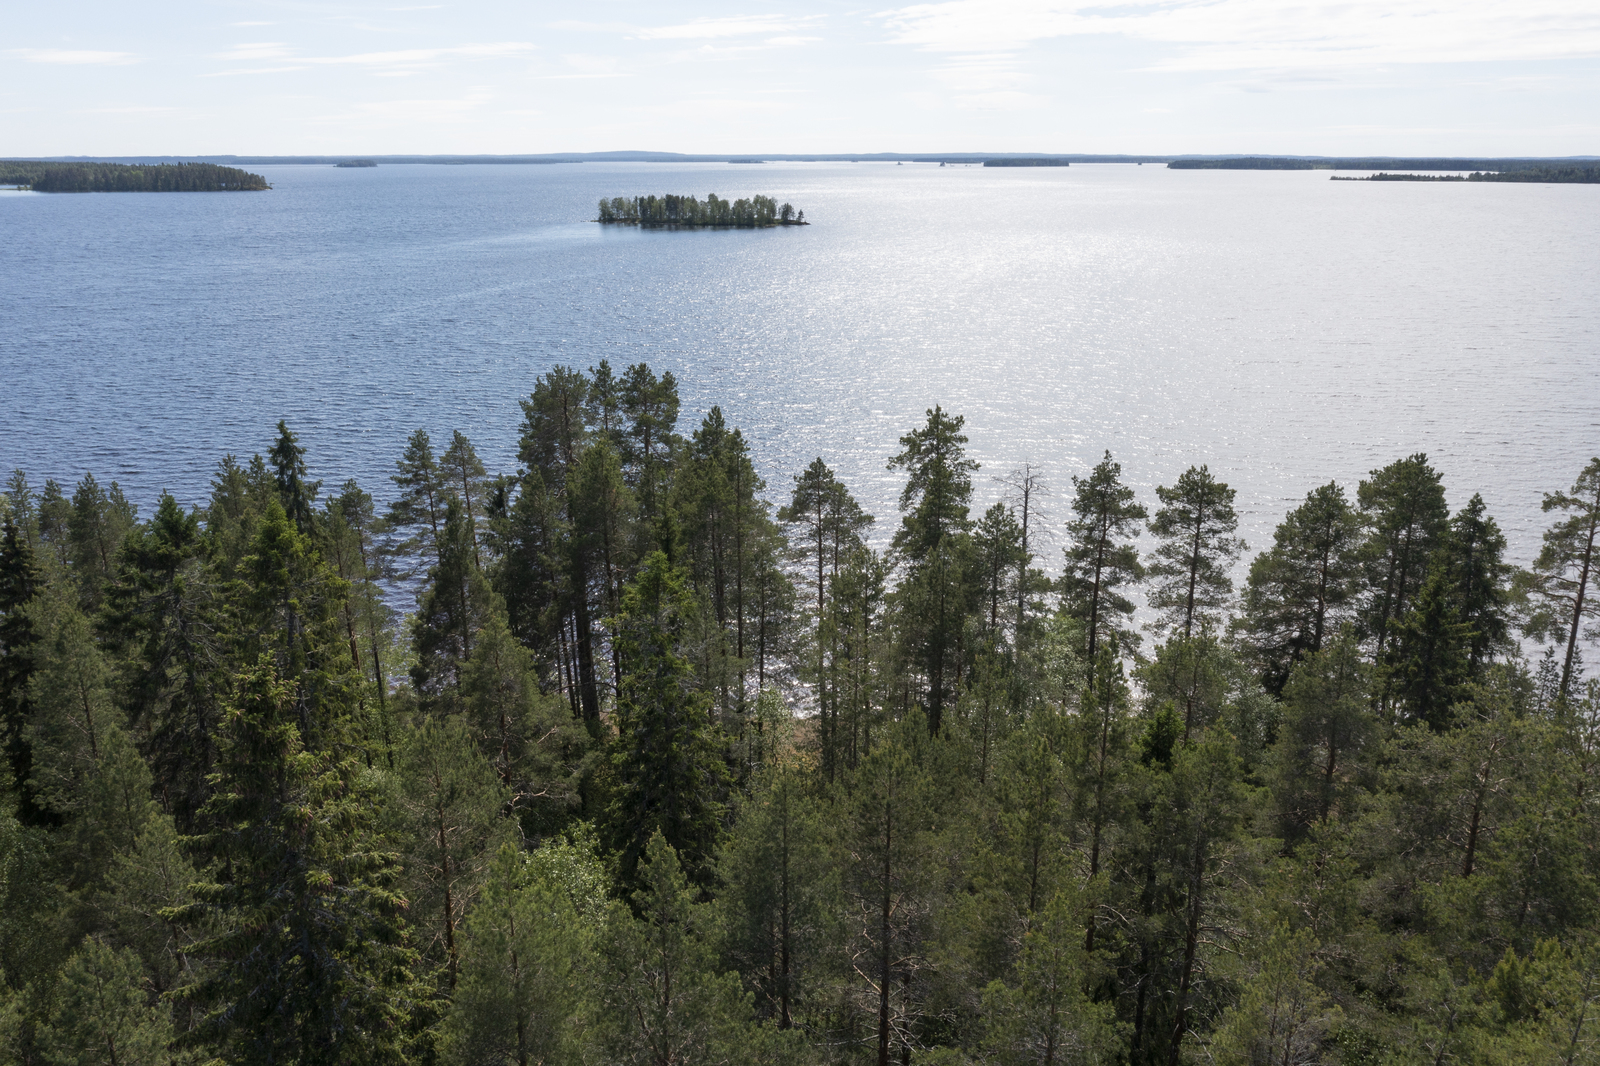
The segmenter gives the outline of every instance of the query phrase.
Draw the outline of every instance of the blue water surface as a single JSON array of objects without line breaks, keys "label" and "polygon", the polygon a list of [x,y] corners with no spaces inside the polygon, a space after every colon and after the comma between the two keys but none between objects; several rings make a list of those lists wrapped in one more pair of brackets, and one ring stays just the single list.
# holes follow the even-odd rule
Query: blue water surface
[{"label": "blue water surface", "polygon": [[[439,441],[461,428],[496,471],[514,466],[520,398],[551,365],[645,362],[680,379],[686,433],[713,403],[748,434],[773,497],[817,454],[835,466],[889,533],[900,482],[883,463],[933,403],[965,415],[983,502],[1003,491],[990,477],[1033,462],[1052,485],[1051,522],[1065,518],[1071,480],[1111,449],[1145,500],[1194,462],[1238,488],[1246,539],[1263,548],[1281,514],[1309,489],[1423,450],[1444,471],[1453,507],[1481,491],[1525,563],[1537,549],[1541,494],[1568,485],[1600,440],[1600,186],[1329,182],[1321,172],[1212,172],[1111,165],[1045,169],[786,163],[304,167],[265,167],[270,193],[0,195],[0,467],[44,478],[117,480],[147,515],[161,490],[200,503],[220,456],[265,451],[281,417],[303,438],[313,474],[331,487],[352,476],[381,498],[408,433],[423,426]],[[591,223],[598,197],[662,192],[772,195],[805,210],[812,226],[762,231],[646,232]]]}]

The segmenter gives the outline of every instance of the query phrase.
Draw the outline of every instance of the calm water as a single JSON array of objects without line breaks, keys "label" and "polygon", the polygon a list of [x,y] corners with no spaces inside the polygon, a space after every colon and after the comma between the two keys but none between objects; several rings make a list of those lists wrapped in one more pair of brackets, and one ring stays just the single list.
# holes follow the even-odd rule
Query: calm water
[{"label": "calm water", "polygon": [[[1525,562],[1538,545],[1540,492],[1568,486],[1600,440],[1600,186],[1344,184],[1317,173],[1177,172],[1149,166],[1084,166],[1040,171],[875,164],[272,167],[264,195],[0,195],[0,469],[23,467],[33,479],[116,478],[146,514],[162,488],[198,502],[221,454],[265,451],[280,416],[301,434],[313,472],[331,486],[353,476],[381,497],[406,435],[421,425],[438,440],[461,427],[493,469],[512,465],[522,396],[550,365],[647,362],[680,378],[686,433],[713,402],[748,433],[775,495],[820,453],[883,520],[892,517],[899,481],[883,468],[898,439],[935,401],[966,416],[982,496],[998,494],[986,477],[1031,460],[1056,487],[1055,517],[1065,513],[1071,478],[1111,448],[1143,495],[1201,461],[1237,488],[1251,546],[1264,546],[1283,511],[1310,488],[1424,449],[1445,473],[1453,506],[1481,490]],[[805,209],[814,226],[765,232],[642,232],[587,224],[599,196],[670,191],[735,197],[764,191]]]}]

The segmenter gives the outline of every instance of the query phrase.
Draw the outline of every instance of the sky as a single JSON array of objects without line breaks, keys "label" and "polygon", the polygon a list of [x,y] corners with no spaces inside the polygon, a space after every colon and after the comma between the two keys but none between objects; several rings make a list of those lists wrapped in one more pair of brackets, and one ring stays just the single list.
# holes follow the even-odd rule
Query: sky
[{"label": "sky", "polygon": [[1600,0],[978,0],[868,6],[830,0],[734,0],[698,3],[508,0],[461,3],[319,3],[302,0],[169,0],[145,5],[90,0],[71,4],[13,3],[0,29],[0,155],[523,153],[642,150],[695,153],[952,152],[1600,155]]}]

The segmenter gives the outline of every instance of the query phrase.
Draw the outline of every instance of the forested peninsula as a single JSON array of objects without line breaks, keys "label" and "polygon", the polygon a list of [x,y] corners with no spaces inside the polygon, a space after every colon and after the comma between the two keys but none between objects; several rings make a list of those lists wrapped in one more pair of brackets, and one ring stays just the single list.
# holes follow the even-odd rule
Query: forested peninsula
[{"label": "forested peninsula", "polygon": [[[1510,159],[1495,160],[1434,158],[1320,158],[1228,157],[1211,159],[1179,159],[1167,163],[1169,169],[1204,170],[1367,170],[1380,172],[1370,177],[1350,180],[1398,181],[1456,180],[1531,183],[1600,183],[1600,165],[1585,162],[1569,164],[1544,160]],[[1434,177],[1404,173],[1385,168],[1425,171],[1468,171],[1467,176]]]},{"label": "forested peninsula", "polygon": [[0,185],[23,186],[38,192],[162,192],[263,191],[271,187],[262,176],[236,168],[207,163],[136,165],[109,163],[80,163],[0,161]]},{"label": "forested peninsula", "polygon": [[1549,523],[1538,557],[1514,561],[1481,496],[1444,482],[1421,453],[1307,493],[1252,557],[1238,535],[1234,490],[1198,463],[1142,496],[1110,454],[1073,478],[1035,467],[979,471],[959,417],[934,406],[885,459],[904,485],[884,532],[822,458],[769,487],[718,407],[685,428],[673,375],[601,364],[546,372],[524,399],[516,466],[492,473],[464,434],[413,433],[383,487],[334,480],[340,456],[309,454],[283,422],[262,455],[220,458],[203,507],[163,496],[149,513],[88,473],[74,486],[13,474],[0,501],[0,1046],[8,1063],[499,1064],[1579,1063],[1600,1043],[1600,684],[1584,672],[1599,624],[1600,457],[1575,470],[1537,470]]},{"label": "forested peninsula", "polygon": [[597,222],[608,224],[622,224],[652,227],[710,228],[763,228],[775,226],[807,225],[803,211],[797,211],[788,203],[779,205],[773,198],[759,195],[730,202],[711,193],[703,202],[692,196],[666,195],[603,199],[599,201]]}]

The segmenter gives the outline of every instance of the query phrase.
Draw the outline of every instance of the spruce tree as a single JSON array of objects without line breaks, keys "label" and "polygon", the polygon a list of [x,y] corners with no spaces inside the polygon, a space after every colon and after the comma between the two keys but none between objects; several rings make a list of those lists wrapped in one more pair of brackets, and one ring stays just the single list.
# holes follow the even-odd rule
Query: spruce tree
[{"label": "spruce tree", "polygon": [[86,474],[74,493],[66,521],[67,555],[78,584],[83,609],[91,615],[100,608],[105,587],[113,577],[124,539],[136,520],[135,509],[123,496],[117,484],[113,481],[108,492],[100,487],[91,474]]},{"label": "spruce tree", "polygon": [[305,450],[298,442],[298,438],[281,419],[277,425],[279,437],[267,456],[273,468],[279,499],[285,512],[300,533],[305,536],[312,536],[317,528],[315,503],[321,482],[308,480],[304,458]]},{"label": "spruce tree", "polygon": [[30,683],[36,669],[40,635],[30,608],[42,589],[42,577],[34,561],[33,550],[14,522],[6,522],[0,542],[0,741],[4,746],[10,787],[17,799],[18,815],[26,825],[49,820],[30,784],[32,777],[32,747],[27,728],[35,713]]},{"label": "spruce tree", "polygon": [[1469,624],[1463,621],[1452,578],[1443,565],[1436,565],[1415,595],[1411,606],[1402,617],[1391,623],[1388,648],[1380,664],[1380,684],[1386,706],[1392,706],[1405,718],[1441,731],[1452,724],[1452,707],[1470,677],[1470,653],[1474,634]]},{"label": "spruce tree", "polygon": [[222,597],[210,559],[211,548],[194,513],[184,513],[169,494],[163,494],[154,517],[127,536],[115,582],[107,591],[105,612],[100,626],[116,656],[122,700],[130,728],[142,739],[142,747],[160,780],[174,815],[188,829],[206,794],[206,780],[214,760],[213,733],[217,720],[227,652],[217,634],[225,628]]},{"label": "spruce tree", "polygon": [[1137,637],[1125,624],[1133,613],[1133,604],[1118,589],[1141,580],[1145,574],[1133,540],[1148,512],[1136,502],[1133,489],[1121,483],[1121,469],[1108,452],[1087,478],[1074,477],[1073,518],[1067,525],[1069,543],[1065,550],[1065,567],[1061,582],[1063,605],[1071,616],[1084,622],[1085,658],[1093,670],[1098,668],[1100,647],[1114,634],[1124,646],[1137,646]]},{"label": "spruce tree", "polygon": [[1482,496],[1475,493],[1468,504],[1452,518],[1439,563],[1445,570],[1461,621],[1470,631],[1467,661],[1467,676],[1479,681],[1496,654],[1509,648],[1509,597],[1507,581],[1512,568],[1503,559],[1507,542],[1494,519],[1488,516]]},{"label": "spruce tree", "polygon": [[405,902],[396,890],[399,860],[375,829],[375,796],[354,759],[330,749],[307,748],[296,720],[293,681],[280,680],[269,656],[240,674],[219,730],[219,759],[211,796],[202,813],[207,830],[189,842],[213,877],[194,885],[195,901],[166,913],[201,936],[192,953],[206,962],[177,994],[177,1003],[194,1005],[201,1014],[191,1037],[236,1063],[377,1064],[403,1062],[402,1044],[413,999],[412,950],[406,945]]},{"label": "spruce tree", "polygon": [[1153,581],[1148,598],[1151,607],[1162,612],[1161,623],[1170,633],[1180,632],[1185,641],[1193,636],[1197,625],[1215,623],[1232,594],[1231,566],[1246,545],[1234,535],[1237,525],[1233,489],[1213,477],[1205,465],[1187,469],[1172,488],[1157,486],[1156,493],[1162,504],[1148,527],[1159,542],[1146,572]]},{"label": "spruce tree", "polygon": [[646,556],[641,573],[626,590],[617,627],[623,673],[619,699],[616,742],[611,760],[617,784],[607,817],[626,880],[631,880],[651,837],[660,832],[696,882],[707,881],[729,781],[704,694],[693,683],[693,667],[683,654],[681,640],[692,624],[695,606],[684,574],[659,551]]}]

